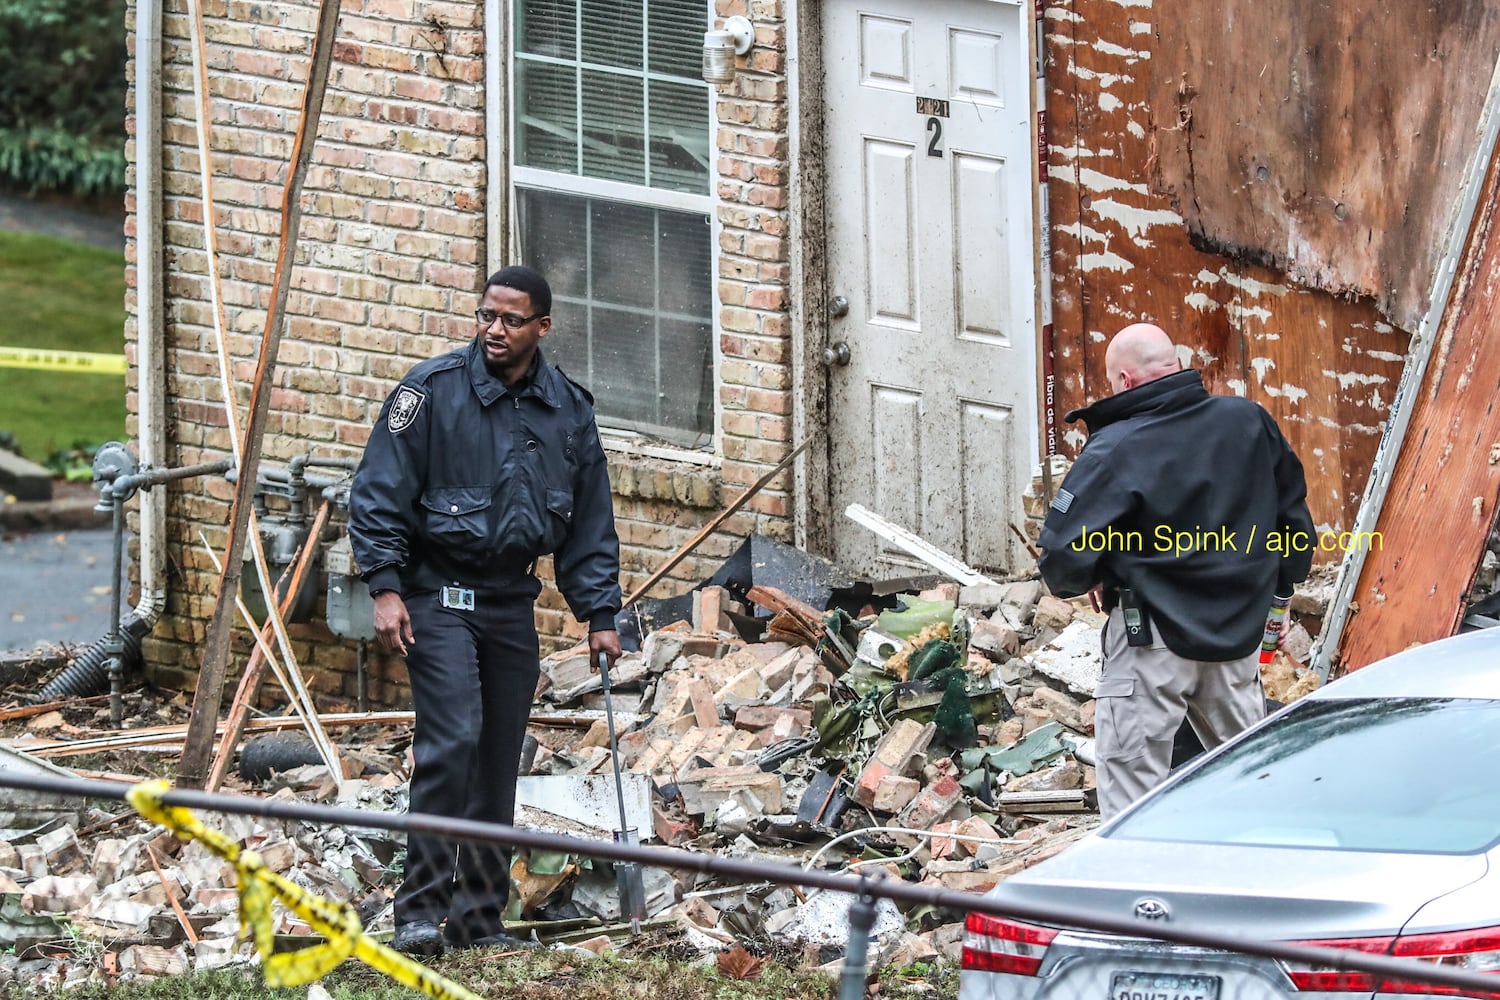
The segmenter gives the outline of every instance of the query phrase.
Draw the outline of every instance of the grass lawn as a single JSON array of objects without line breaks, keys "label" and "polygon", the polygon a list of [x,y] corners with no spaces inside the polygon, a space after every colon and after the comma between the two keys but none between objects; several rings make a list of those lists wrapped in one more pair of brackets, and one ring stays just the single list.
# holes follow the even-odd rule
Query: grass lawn
[{"label": "grass lawn", "polygon": [[[479,950],[428,961],[429,966],[487,1000],[789,1000],[837,1000],[839,982],[827,975],[767,961],[753,979],[734,979],[720,974],[711,960],[706,964],[681,955],[612,956],[600,959],[557,951],[490,953]],[[306,1000],[308,988],[265,988],[259,971],[240,968],[183,976],[170,976],[148,982],[134,981],[107,986],[100,983],[84,984],[58,995],[80,1000]],[[350,959],[320,981],[332,1000],[422,1000],[423,995]],[[931,979],[910,973],[915,970],[885,970],[880,977],[880,1000],[954,1000],[957,992],[957,969],[950,968]],[[31,1000],[40,995],[22,981],[0,990],[6,1000]]]},{"label": "grass lawn", "polygon": [[[0,346],[123,354],[124,263],[122,253],[39,235],[0,231]],[[90,446],[125,438],[125,387],[124,376],[66,373],[0,367],[0,432],[11,432],[26,458],[43,463],[52,452],[82,443]]]}]

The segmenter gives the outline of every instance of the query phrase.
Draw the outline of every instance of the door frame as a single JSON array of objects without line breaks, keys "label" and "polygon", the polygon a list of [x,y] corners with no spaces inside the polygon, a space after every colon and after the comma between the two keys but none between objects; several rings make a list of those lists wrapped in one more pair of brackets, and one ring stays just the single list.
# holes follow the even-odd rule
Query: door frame
[{"label": "door frame", "polygon": [[[814,429],[830,427],[828,371],[820,355],[828,339],[826,248],[828,236],[826,193],[830,183],[821,154],[824,147],[823,43],[822,24],[825,0],[789,0],[787,14],[788,131],[791,205],[790,232],[793,435],[799,443]],[[1032,253],[1034,357],[1034,409],[1026,440],[1028,469],[1043,465],[1047,444],[1046,415],[1048,408],[1044,373],[1052,372],[1050,263],[1045,257],[1047,220],[1041,166],[1047,151],[1039,132],[1038,107],[1044,84],[1040,46],[1045,0],[1021,0],[1022,8],[1031,7],[1031,31],[1027,31],[1029,123],[1036,156],[1028,157],[1032,192]],[[833,510],[829,456],[836,443],[825,433],[821,446],[807,449],[795,465],[792,511],[795,543],[809,552],[828,554],[832,552],[832,524],[843,512]],[[904,0],[916,15],[924,0]]]}]

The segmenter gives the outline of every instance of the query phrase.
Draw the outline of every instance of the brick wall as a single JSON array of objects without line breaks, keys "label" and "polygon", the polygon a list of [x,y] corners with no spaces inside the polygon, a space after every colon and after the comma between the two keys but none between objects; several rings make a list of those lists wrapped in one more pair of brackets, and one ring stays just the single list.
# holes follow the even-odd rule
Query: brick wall
[{"label": "brick wall", "polygon": [[[280,467],[297,455],[357,456],[386,395],[413,363],[455,347],[473,334],[469,316],[486,271],[485,102],[506,97],[484,93],[483,6],[436,0],[344,0],[325,108],[305,189],[292,284],[265,441],[265,465]],[[622,547],[622,586],[628,592],[789,450],[791,410],[785,20],[781,0],[728,0],[718,14],[748,13],[757,25],[757,45],[716,101],[719,244],[719,462],[709,465],[610,453]],[[311,0],[204,0],[216,227],[225,325],[239,406],[246,406],[266,316],[280,228],[281,189],[299,113],[317,9]],[[184,0],[168,0],[164,16],[163,141],[166,328],[170,462],[187,465],[229,455],[230,439],[218,381],[212,291],[207,275],[189,23]],[[219,580],[204,544],[223,551],[232,486],[205,478],[172,490],[168,504],[168,602],[164,617],[142,647],[148,673],[161,684],[191,688]],[[789,478],[783,473],[651,592],[661,597],[703,578],[752,530],[790,538]],[[354,696],[355,647],[316,622],[290,628],[296,656],[314,690],[342,700]],[[583,633],[550,587],[538,602],[537,620],[547,646],[566,644]],[[404,703],[405,669],[371,648],[369,694],[376,704]],[[136,301],[134,218],[127,227],[128,337],[134,357]],[[240,630],[235,670],[249,651],[249,635]]]}]

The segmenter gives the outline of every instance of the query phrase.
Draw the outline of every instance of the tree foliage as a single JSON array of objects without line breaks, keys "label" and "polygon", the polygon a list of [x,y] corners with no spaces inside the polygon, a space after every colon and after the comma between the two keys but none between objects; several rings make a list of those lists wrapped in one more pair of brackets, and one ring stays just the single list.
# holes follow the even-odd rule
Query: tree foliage
[{"label": "tree foliage", "polygon": [[122,192],[125,180],[126,0],[0,0],[0,107],[0,183],[35,191],[50,190],[88,196]]}]

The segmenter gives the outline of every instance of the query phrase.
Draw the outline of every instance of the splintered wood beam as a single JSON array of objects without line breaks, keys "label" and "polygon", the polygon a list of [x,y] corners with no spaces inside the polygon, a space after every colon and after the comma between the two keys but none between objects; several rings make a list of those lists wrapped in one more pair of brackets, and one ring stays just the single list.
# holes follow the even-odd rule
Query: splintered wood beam
[{"label": "splintered wood beam", "polygon": [[[244,732],[250,709],[269,662],[265,649],[272,636],[274,622],[266,621],[261,630],[261,640],[252,652],[233,700],[205,788],[215,792],[221,784]],[[332,501],[325,499],[317,512],[291,572],[291,577],[280,603],[280,613],[284,616],[288,614],[298,595],[330,514]],[[293,705],[299,704],[295,691],[286,691]]]},{"label": "splintered wood beam", "polygon": [[1364,562],[1338,650],[1342,670],[1355,670],[1410,646],[1453,635],[1461,620],[1470,588],[1495,520],[1500,491],[1500,286],[1493,278],[1500,270],[1500,159],[1492,159],[1479,211],[1430,364],[1415,398],[1405,442],[1396,461],[1386,499],[1372,534],[1350,540],[1364,550]]},{"label": "splintered wood beam", "polygon": [[[179,746],[184,742],[188,727],[183,725],[163,725],[119,732],[101,736],[75,740],[46,739],[38,737],[22,737],[0,740],[0,745],[41,757],[72,756],[114,750],[141,750],[145,748],[163,746]],[[367,725],[408,726],[414,723],[414,713],[409,711],[371,713],[326,713],[318,716],[319,725],[325,729],[344,728]],[[245,727],[245,732],[262,733],[304,728],[304,720],[295,715],[250,720]],[[223,732],[222,722],[216,730]]]},{"label": "splintered wood beam", "polygon": [[[1436,349],[1435,342],[1457,292],[1459,264],[1469,257],[1474,233],[1483,228],[1475,223],[1492,188],[1489,181],[1500,136],[1500,62],[1496,62],[1468,161],[1460,198],[1455,206],[1444,253],[1433,276],[1429,308],[1411,342],[1409,352],[1366,483],[1364,495],[1351,529],[1357,539],[1378,529],[1408,434],[1418,397],[1427,382],[1428,368]],[[1335,589],[1310,658],[1310,666],[1324,682],[1333,674],[1335,660],[1345,640],[1344,629],[1358,607],[1355,596],[1364,573],[1368,547],[1355,545],[1343,554]]]},{"label": "splintered wood beam", "polygon": [[732,503],[717,515],[681,547],[645,581],[641,584],[623,600],[622,607],[628,607],[641,598],[673,568],[702,543],[704,539],[741,508],[776,476],[787,468],[812,442],[821,429],[812,432],[774,467],[763,475]]},{"label": "splintered wood beam", "polygon": [[227,670],[241,568],[278,353],[283,330],[294,254],[301,215],[301,192],[310,164],[326,92],[341,0],[322,0],[304,97],[302,113],[295,137],[282,203],[282,225],[273,283],[274,295],[266,319],[252,392],[216,605],[209,627],[177,780],[179,787],[202,788],[207,779]]}]

